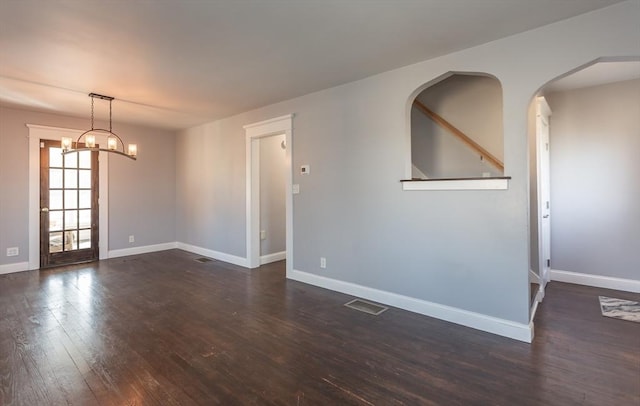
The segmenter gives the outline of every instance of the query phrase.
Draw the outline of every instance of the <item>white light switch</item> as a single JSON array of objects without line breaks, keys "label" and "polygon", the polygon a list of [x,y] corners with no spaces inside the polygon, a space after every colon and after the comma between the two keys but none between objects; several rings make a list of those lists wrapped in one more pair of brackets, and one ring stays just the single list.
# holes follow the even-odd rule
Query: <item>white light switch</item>
[{"label": "white light switch", "polygon": [[292,193],[295,194],[299,194],[300,192],[300,185],[298,184],[293,184],[292,187]]},{"label": "white light switch", "polygon": [[261,230],[260,233],[260,239],[262,240],[266,240],[266,230]]}]

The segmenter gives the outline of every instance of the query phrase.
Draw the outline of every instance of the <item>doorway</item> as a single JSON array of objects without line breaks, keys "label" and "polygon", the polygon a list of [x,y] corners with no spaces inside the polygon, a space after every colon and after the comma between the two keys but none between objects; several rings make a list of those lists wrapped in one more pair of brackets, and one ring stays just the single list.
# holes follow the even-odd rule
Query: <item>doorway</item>
[{"label": "doorway", "polygon": [[551,198],[550,193],[550,138],[549,119],[551,115],[551,110],[545,98],[543,97],[538,97],[536,103],[536,127],[537,161],[538,175],[537,173],[538,184],[537,188],[538,192],[538,258],[539,282],[543,293],[544,288],[549,279],[551,255],[550,202]]},{"label": "doorway", "polygon": [[286,168],[285,153],[286,149],[285,134],[264,137],[257,139],[259,154],[260,176],[258,180],[259,184],[259,198],[260,216],[259,220],[260,230],[260,265],[283,260],[286,256],[286,206],[285,202],[286,194]]},{"label": "doorway", "polygon": [[544,96],[538,96],[532,100],[529,112],[529,133],[531,160],[530,175],[530,215],[531,237],[530,244],[529,293],[530,315],[531,321],[535,315],[538,305],[544,298],[546,285],[550,278],[551,240],[550,215],[551,210],[550,175],[550,122],[551,110]]},{"label": "doorway", "polygon": [[[541,91],[553,109],[551,128],[553,135],[551,175],[552,183],[551,194],[553,198],[551,238],[552,266],[548,273],[551,280],[622,290],[637,290],[639,285],[636,265],[640,259],[637,247],[640,213],[634,197],[638,195],[638,161],[635,153],[640,145],[638,134],[640,123],[638,116],[640,77],[640,61],[623,58],[595,60],[560,78],[546,84]],[[540,263],[541,272],[545,263]]]},{"label": "doorway", "polygon": [[41,142],[40,148],[40,267],[42,268],[97,260],[99,252],[98,215],[98,152],[82,151],[63,155],[59,142],[47,140]]},{"label": "doorway", "polygon": [[[290,275],[293,264],[293,210],[292,187],[292,125],[293,115],[288,115],[248,125],[244,127],[246,135],[246,237],[247,267],[252,268],[258,268],[261,264],[261,236],[260,181],[261,177],[260,154],[261,140],[276,136],[282,137],[284,142],[284,179],[285,225],[285,243],[286,273]],[[273,256],[271,259],[276,260],[281,259]]]},{"label": "doorway", "polygon": [[[76,138],[85,131],[82,130],[27,124],[29,131],[29,252],[28,270],[39,270],[41,257],[40,253],[41,249],[41,207],[49,207],[41,205],[40,193],[41,185],[40,179],[41,167],[40,161],[41,153],[41,142],[54,141],[54,145],[59,146],[62,136]],[[97,211],[98,219],[98,259],[107,259],[109,255],[108,237],[109,233],[109,213],[108,209],[109,193],[108,187],[109,181],[108,175],[109,171],[109,153],[99,153],[98,157],[100,169],[98,175],[98,197],[99,203]],[[100,136],[95,140],[99,143],[106,143],[106,136]]]}]

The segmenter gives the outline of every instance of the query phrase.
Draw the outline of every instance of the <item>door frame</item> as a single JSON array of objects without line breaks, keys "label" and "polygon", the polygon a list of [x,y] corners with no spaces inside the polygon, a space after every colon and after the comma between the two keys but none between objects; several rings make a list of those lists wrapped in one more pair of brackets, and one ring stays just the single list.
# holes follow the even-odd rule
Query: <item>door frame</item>
[{"label": "door frame", "polygon": [[248,268],[256,268],[260,266],[260,192],[259,187],[260,171],[259,140],[269,136],[285,134],[286,152],[285,150],[286,184],[285,210],[286,214],[286,273],[288,278],[293,269],[293,233],[292,158],[292,123],[294,114],[287,115],[251,124],[244,126],[246,139],[246,260]]},{"label": "door frame", "polygon": [[[550,154],[550,149],[546,150],[540,133],[541,125],[541,120],[545,121],[547,125],[548,131],[550,131],[550,122],[551,110],[545,98],[543,97],[537,97],[536,102],[536,142],[537,191],[538,247],[538,273],[542,290],[550,280],[550,267],[547,267],[546,262],[548,258],[545,257],[545,244],[549,246],[549,258],[551,257],[550,250],[550,226],[549,229],[549,235],[543,235],[543,218],[545,211],[544,207],[545,203],[542,193],[543,187],[550,188],[550,184],[544,184],[550,182],[550,177],[543,179],[542,172],[542,153]],[[546,164],[550,167],[550,159],[546,159]],[[550,175],[550,168],[548,166],[545,171]],[[549,201],[551,200],[549,195]],[[550,222],[550,216],[548,221]]]},{"label": "door frame", "polygon": [[[40,140],[49,140],[60,141],[63,136],[77,137],[85,131],[79,130],[31,124],[26,124],[29,130],[29,253],[28,270],[35,270],[40,268]],[[109,163],[108,154],[100,152],[98,158],[100,163],[99,172],[99,260],[108,258],[108,182]],[[106,143],[106,136],[98,135],[96,141],[100,143]]]}]

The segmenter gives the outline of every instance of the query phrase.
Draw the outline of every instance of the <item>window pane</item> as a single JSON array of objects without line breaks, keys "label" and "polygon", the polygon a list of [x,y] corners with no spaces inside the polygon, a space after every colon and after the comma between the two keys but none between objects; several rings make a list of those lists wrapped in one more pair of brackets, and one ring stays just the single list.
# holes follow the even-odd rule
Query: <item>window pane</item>
[{"label": "window pane", "polygon": [[79,213],[79,228],[90,228],[91,226],[91,211],[90,209],[88,210],[80,210]]},{"label": "window pane", "polygon": [[63,227],[63,212],[61,211],[50,211],[49,214],[49,231],[61,231]]},{"label": "window pane", "polygon": [[64,214],[65,220],[65,230],[69,230],[78,228],[78,211],[76,210],[65,210]]},{"label": "window pane", "polygon": [[50,233],[50,238],[49,249],[50,253],[57,252],[61,252],[62,250],[62,237],[63,233],[61,232],[56,232],[54,233]]},{"label": "window pane", "polygon": [[73,209],[77,208],[77,203],[78,205],[77,199],[78,195],[77,190],[65,190],[64,193],[64,197],[65,199],[64,203],[65,209]]},{"label": "window pane", "polygon": [[50,169],[49,172],[49,187],[52,188],[62,188],[63,169]]},{"label": "window pane", "polygon": [[62,152],[61,148],[50,147],[49,150],[49,167],[58,167],[58,168],[62,167]]},{"label": "window pane", "polygon": [[84,249],[91,248],[91,230],[80,230],[79,233],[79,247],[80,249]]},{"label": "window pane", "polygon": [[67,251],[73,250],[77,250],[78,246],[78,235],[77,231],[67,231],[65,232],[64,233],[64,250]]},{"label": "window pane", "polygon": [[80,170],[79,173],[79,188],[87,188],[87,189],[91,188],[91,170]]},{"label": "window pane", "polygon": [[64,184],[65,188],[77,188],[78,175],[78,171],[74,169],[65,169],[64,172]]},{"label": "window pane", "polygon": [[64,164],[65,168],[77,168],[77,157],[78,153],[76,151],[75,153],[71,153],[64,155]]},{"label": "window pane", "polygon": [[62,190],[51,190],[49,196],[49,209],[52,210],[58,210],[63,209],[63,205]]},{"label": "window pane", "polygon": [[91,208],[91,190],[80,190],[79,193],[79,208]]},{"label": "window pane", "polygon": [[79,168],[83,168],[90,169],[91,167],[91,151],[80,151],[79,154]]}]

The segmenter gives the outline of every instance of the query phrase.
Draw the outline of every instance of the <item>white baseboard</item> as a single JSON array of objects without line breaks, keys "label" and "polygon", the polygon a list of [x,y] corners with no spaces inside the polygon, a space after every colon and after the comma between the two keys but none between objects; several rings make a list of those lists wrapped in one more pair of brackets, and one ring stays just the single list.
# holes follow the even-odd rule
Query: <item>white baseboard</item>
[{"label": "white baseboard", "polygon": [[535,296],[532,301],[530,315],[530,320],[532,324],[539,304],[543,301],[545,295],[545,290],[546,282],[544,282],[544,279],[539,279],[537,283],[538,283],[538,289]]},{"label": "white baseboard", "polygon": [[523,324],[477,313],[453,307],[430,302],[393,293],[333,279],[293,269],[287,278],[331,290],[366,299],[443,320],[525,342],[531,343],[534,336],[533,323]]},{"label": "white baseboard", "polygon": [[536,300],[535,300],[531,308],[530,317],[530,323],[532,324],[540,301]]},{"label": "white baseboard", "polygon": [[280,252],[274,253],[261,256],[260,259],[260,265],[268,264],[273,262],[280,261],[286,259],[286,251],[282,251]]},{"label": "white baseboard", "polygon": [[[187,251],[237,265],[247,267],[247,259],[191,245],[178,242],[165,243],[114,250],[108,252],[107,258],[116,258],[126,256],[142,254],[178,248]],[[0,275],[5,274],[24,271],[28,270],[29,266],[29,262],[21,262],[12,264],[0,265]],[[260,258],[265,258],[268,262],[263,263],[273,262],[278,260],[285,259],[285,252],[268,255]]]},{"label": "white baseboard", "polygon": [[248,262],[247,258],[240,257],[229,254],[216,251],[180,242],[177,242],[176,248],[186,251],[205,256],[240,266],[248,267]]},{"label": "white baseboard", "polygon": [[114,258],[132,255],[144,254],[147,253],[167,250],[177,248],[177,242],[171,242],[169,243],[158,244],[152,245],[142,246],[129,248],[114,250],[109,250],[107,258]]},{"label": "white baseboard", "polygon": [[14,263],[10,264],[0,265],[0,275],[18,272],[27,271],[29,267],[29,263],[27,262],[21,262],[17,263]]},{"label": "white baseboard", "polygon": [[550,272],[550,278],[552,281],[556,281],[576,284],[604,288],[625,291],[629,292],[640,293],[640,280],[635,280],[604,276],[595,275],[558,270],[552,269]]},{"label": "white baseboard", "polygon": [[544,285],[545,285],[551,280],[550,276],[550,272],[549,268],[544,268],[542,271],[542,277],[541,279]]}]

